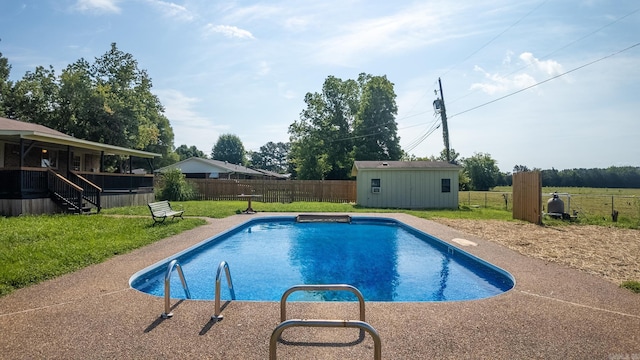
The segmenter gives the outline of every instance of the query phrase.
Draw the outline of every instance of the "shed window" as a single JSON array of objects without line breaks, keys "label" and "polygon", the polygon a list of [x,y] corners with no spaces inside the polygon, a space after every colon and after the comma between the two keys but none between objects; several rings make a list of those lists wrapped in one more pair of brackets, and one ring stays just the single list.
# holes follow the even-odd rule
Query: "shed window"
[{"label": "shed window", "polygon": [[371,192],[377,194],[378,194],[381,192],[380,183],[380,179],[371,179]]},{"label": "shed window", "polygon": [[451,191],[451,179],[441,179],[441,191],[444,193],[450,193]]}]

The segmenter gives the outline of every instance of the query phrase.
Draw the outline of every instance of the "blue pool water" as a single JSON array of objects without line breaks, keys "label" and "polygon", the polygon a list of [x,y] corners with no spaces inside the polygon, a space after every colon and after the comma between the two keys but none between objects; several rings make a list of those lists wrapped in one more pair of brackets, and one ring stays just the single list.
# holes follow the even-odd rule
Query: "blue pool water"
[{"label": "blue pool water", "polygon": [[[137,273],[130,279],[132,288],[157,296],[164,296],[164,276],[167,264],[176,257],[182,268],[193,299],[214,299],[216,270],[221,261],[226,261],[229,266],[237,300],[278,301],[286,290],[294,285],[311,284],[349,284],[359,289],[367,301],[400,301],[404,302],[469,300],[489,297],[505,292],[514,286],[513,277],[505,271],[418,230],[392,219],[360,217],[353,217],[351,223],[297,223],[294,217],[273,217],[255,219]],[[351,292],[295,292],[289,297],[289,301],[348,301],[357,299]],[[186,298],[176,271],[171,277],[171,298]],[[220,299],[230,299],[229,291],[223,274]]]}]

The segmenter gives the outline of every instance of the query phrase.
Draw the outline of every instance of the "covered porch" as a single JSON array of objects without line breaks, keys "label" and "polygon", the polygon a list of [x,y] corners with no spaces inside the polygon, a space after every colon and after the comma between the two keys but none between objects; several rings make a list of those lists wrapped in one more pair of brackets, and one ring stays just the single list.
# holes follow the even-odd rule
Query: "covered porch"
[{"label": "covered porch", "polygon": [[26,123],[15,120],[0,118],[0,185],[0,215],[9,216],[62,212],[99,212],[101,208],[120,206],[145,204],[154,200],[153,187],[153,158],[162,156],[159,154],[78,139],[38,124]]}]

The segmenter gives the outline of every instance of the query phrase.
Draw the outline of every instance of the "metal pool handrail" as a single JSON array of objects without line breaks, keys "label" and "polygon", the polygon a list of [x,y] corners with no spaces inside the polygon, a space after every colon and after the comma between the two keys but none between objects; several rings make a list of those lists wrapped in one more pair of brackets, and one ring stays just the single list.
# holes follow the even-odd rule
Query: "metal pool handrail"
[{"label": "metal pool handrail", "polygon": [[382,360],[381,351],[381,340],[379,335],[375,329],[369,324],[363,321],[351,320],[328,320],[306,319],[292,319],[280,323],[273,331],[270,339],[269,356],[269,360],[276,360],[276,352],[277,342],[284,330],[289,327],[338,327],[359,328],[366,331],[371,335],[374,342],[374,360]]},{"label": "metal pool handrail", "polygon": [[167,270],[165,274],[164,285],[164,312],[161,316],[166,319],[173,316],[172,312],[170,312],[170,280],[173,269],[176,268],[178,269],[178,273],[187,299],[191,298],[190,292],[183,273],[182,268],[177,259],[173,259],[168,265]]},{"label": "metal pool handrail", "polygon": [[219,265],[217,270],[215,284],[215,310],[214,314],[210,319],[218,321],[223,319],[223,315],[220,314],[220,293],[221,277],[222,271],[224,268],[226,275],[228,287],[230,291],[232,300],[236,299],[231,277],[230,270],[228,265],[226,261],[222,261]]},{"label": "metal pool handrail", "polygon": [[316,291],[320,290],[325,291],[335,290],[344,291],[350,291],[358,297],[359,302],[360,316],[360,320],[364,322],[365,320],[365,302],[362,294],[356,287],[346,284],[327,284],[323,285],[300,285],[294,286],[285,291],[282,297],[280,302],[281,312],[281,322],[284,322],[286,319],[286,301],[289,295],[294,292],[299,291]]}]

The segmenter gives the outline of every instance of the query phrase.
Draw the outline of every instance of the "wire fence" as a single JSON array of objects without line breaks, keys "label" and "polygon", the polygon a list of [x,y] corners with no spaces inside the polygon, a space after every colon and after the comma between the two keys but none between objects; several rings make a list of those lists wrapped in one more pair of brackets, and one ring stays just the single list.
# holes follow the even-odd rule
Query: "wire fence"
[{"label": "wire fence", "polygon": [[[613,220],[613,214],[617,213],[616,217],[619,219],[625,218],[640,223],[640,197],[628,195],[606,195],[558,193],[559,198],[564,202],[564,212],[574,216],[588,218],[601,218],[604,220]],[[459,202],[461,206],[501,209],[512,211],[512,201],[513,197],[511,192],[492,192],[470,191],[464,191],[459,193]],[[546,202],[552,197],[552,193],[543,193],[543,211],[547,210]]]}]

